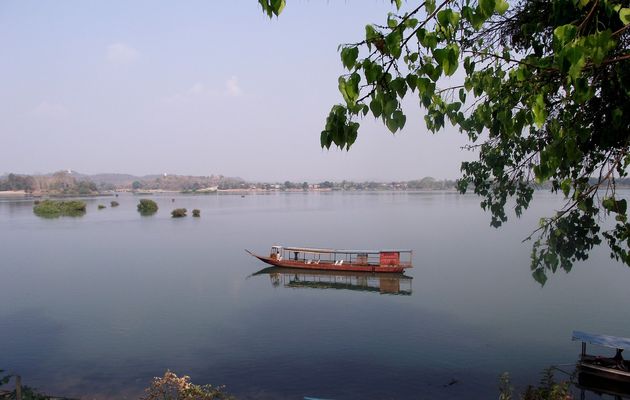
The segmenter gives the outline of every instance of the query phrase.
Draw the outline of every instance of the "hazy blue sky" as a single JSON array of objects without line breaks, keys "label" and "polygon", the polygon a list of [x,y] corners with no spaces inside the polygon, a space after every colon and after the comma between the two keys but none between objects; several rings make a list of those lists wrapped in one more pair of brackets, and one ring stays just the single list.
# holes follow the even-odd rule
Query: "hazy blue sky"
[{"label": "hazy blue sky", "polygon": [[461,150],[464,138],[451,128],[435,136],[427,132],[415,98],[408,103],[408,126],[395,136],[371,117],[364,118],[358,139],[350,152],[320,149],[319,138],[329,108],[342,100],[337,90],[337,76],[343,72],[337,50],[338,44],[361,40],[366,22],[383,23],[391,7],[388,0],[305,1],[290,0],[280,19],[268,20],[255,0],[229,1],[4,1],[0,5],[0,172],[41,173],[68,168],[87,173],[107,172],[200,174],[221,174],[253,180],[390,179],[410,179],[426,176],[457,178],[460,161],[473,155]]}]

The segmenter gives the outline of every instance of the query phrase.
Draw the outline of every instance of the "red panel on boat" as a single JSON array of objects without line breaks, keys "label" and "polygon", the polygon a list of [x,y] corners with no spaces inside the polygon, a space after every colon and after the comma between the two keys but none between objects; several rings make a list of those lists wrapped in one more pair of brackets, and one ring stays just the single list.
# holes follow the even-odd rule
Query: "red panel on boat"
[{"label": "red panel on boat", "polygon": [[400,253],[398,252],[381,252],[380,255],[380,264],[381,266],[392,265],[399,265],[400,261]]}]

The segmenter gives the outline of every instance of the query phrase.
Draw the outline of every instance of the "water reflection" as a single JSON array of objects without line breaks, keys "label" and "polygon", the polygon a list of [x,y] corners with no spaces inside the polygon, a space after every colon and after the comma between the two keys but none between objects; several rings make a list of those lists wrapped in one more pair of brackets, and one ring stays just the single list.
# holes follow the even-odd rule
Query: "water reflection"
[{"label": "water reflection", "polygon": [[349,290],[394,295],[412,295],[412,278],[403,274],[355,272],[347,271],[328,271],[308,270],[274,267],[267,267],[251,275],[254,276],[269,275],[272,287],[297,288],[326,289]]},{"label": "water reflection", "polygon": [[574,385],[580,390],[580,399],[585,400],[583,399],[592,398],[594,394],[597,398],[601,398],[606,394],[607,398],[620,399],[630,399],[630,382],[618,382],[584,373],[578,373],[578,382]]}]

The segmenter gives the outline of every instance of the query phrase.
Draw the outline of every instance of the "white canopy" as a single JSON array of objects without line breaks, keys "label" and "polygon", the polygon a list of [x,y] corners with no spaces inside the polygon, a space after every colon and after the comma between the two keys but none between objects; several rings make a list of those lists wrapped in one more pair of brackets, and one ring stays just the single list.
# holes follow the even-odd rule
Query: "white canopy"
[{"label": "white canopy", "polygon": [[573,331],[572,340],[578,340],[587,343],[611,348],[630,349],[630,339],[628,338],[618,337],[606,335],[592,334],[580,331]]}]

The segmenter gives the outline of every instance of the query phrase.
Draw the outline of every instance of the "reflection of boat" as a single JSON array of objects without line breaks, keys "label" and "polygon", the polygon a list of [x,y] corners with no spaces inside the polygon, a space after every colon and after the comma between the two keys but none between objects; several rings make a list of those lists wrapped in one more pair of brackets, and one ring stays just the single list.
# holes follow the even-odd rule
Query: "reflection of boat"
[{"label": "reflection of boat", "polygon": [[269,257],[260,256],[246,250],[251,255],[272,266],[316,270],[353,271],[363,272],[396,273],[401,273],[407,268],[411,268],[412,250],[342,250],[276,246],[272,246]]},{"label": "reflection of boat", "polygon": [[412,278],[402,274],[335,271],[310,270],[273,267],[268,267],[253,274],[252,276],[269,275],[273,287],[299,288],[327,289],[350,290],[372,292],[376,292],[382,294],[405,295],[411,295],[412,291]]},{"label": "reflection of boat", "polygon": [[[604,335],[596,335],[578,331],[573,331],[572,340],[578,340],[582,342],[582,350],[578,364],[578,368],[581,374],[585,374],[600,378],[609,381],[621,382],[630,384],[630,362],[624,361],[621,355],[621,350],[630,348],[630,339],[626,338]],[[586,353],[586,343],[610,348],[617,349],[617,354],[613,357],[605,357],[590,355]]]},{"label": "reflection of boat", "polygon": [[583,372],[578,374],[578,381],[575,385],[581,392],[581,399],[585,399],[585,391],[593,392],[598,396],[607,395],[619,399],[630,399],[630,382],[624,382],[614,381]]}]

